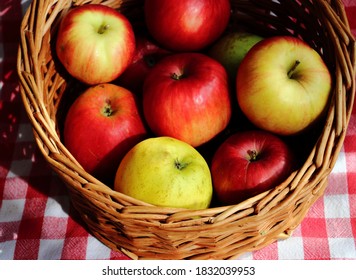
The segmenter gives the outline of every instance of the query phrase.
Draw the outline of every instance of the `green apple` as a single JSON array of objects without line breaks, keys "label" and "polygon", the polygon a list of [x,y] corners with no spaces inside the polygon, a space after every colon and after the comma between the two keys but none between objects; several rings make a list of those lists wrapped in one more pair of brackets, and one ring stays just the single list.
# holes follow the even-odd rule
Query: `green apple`
[{"label": "green apple", "polygon": [[114,190],[148,203],[158,206],[179,208],[196,209],[204,209],[209,207],[212,197],[213,188],[210,170],[208,164],[199,152],[189,144],[180,140],[169,137],[163,136],[159,137],[149,138],[135,145],[125,156],[119,166],[115,177]]},{"label": "green apple", "polygon": [[237,32],[228,33],[215,42],[209,50],[208,55],[221,63],[226,69],[231,80],[235,81],[237,70],[242,60],[250,49],[257,43],[263,39],[263,37],[244,31],[235,31]]}]

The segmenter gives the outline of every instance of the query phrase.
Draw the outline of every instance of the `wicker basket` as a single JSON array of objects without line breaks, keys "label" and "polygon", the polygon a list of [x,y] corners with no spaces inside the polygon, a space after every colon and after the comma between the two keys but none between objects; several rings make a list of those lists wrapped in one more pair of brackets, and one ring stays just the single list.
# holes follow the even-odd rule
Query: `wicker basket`
[{"label": "wicker basket", "polygon": [[251,198],[236,205],[217,207],[196,211],[152,206],[114,191],[108,186],[84,171],[62,143],[59,134],[58,117],[61,100],[68,89],[75,86],[75,82],[61,71],[53,51],[53,43],[60,18],[72,7],[89,3],[101,3],[119,9],[133,21],[143,22],[143,0],[122,1],[118,0],[34,0],[24,17],[21,27],[21,40],[18,56],[18,73],[20,80],[22,99],[32,125],[37,144],[47,162],[66,184],[73,204],[91,233],[113,250],[120,250],[134,259],[222,259],[235,258],[245,252],[257,250],[281,238],[288,238],[300,223],[314,201],[322,195],[327,184],[327,179],[337,159],[339,152],[342,147],[354,100],[355,84],[355,41],[351,34],[343,6],[340,0],[285,0],[281,1],[267,0],[241,0],[231,1],[233,12],[229,28],[242,25],[264,36],[288,34],[302,38],[320,53],[333,74],[333,90],[329,109],[316,138],[310,140],[310,144],[302,163],[283,183],[266,192]]}]

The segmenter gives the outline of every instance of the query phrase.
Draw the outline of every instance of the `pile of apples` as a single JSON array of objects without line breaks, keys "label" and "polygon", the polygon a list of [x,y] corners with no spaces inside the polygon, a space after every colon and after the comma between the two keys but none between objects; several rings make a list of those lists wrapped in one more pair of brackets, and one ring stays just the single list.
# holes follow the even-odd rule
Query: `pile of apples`
[{"label": "pile of apples", "polygon": [[144,4],[144,27],[136,28],[125,15],[112,8],[97,4],[89,4],[73,8],[62,18],[56,41],[56,55],[69,74],[87,87],[77,97],[66,114],[63,135],[65,145],[86,171],[104,181],[111,182],[113,189],[154,205],[194,209],[210,208],[214,199],[216,205],[234,204],[271,188],[285,180],[295,166],[296,154],[283,138],[302,134],[321,118],[327,107],[332,81],[330,74],[320,55],[302,40],[291,36],[279,36],[263,38],[255,34],[239,31],[227,32],[231,11],[230,0],[182,0],[178,1],[146,0]]}]

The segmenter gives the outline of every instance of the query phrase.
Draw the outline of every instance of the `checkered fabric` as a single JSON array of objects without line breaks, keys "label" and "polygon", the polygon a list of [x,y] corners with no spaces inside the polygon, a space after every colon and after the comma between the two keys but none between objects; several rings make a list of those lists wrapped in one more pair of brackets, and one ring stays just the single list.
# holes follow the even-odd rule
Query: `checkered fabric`
[{"label": "checkered fabric", "polygon": [[[0,0],[0,7],[0,202],[0,259],[129,259],[124,254],[112,251],[98,241],[87,232],[70,203],[64,183],[51,171],[39,152],[34,141],[30,124],[22,106],[16,74],[16,59],[21,19],[31,0]],[[276,242],[261,250],[243,255],[241,259],[356,259],[356,111],[354,110],[343,148],[334,169],[329,178],[329,184],[324,195],[312,206],[304,220],[289,239]],[[343,0],[349,17],[352,30],[356,35],[356,18],[350,15],[356,14],[356,0]]]}]

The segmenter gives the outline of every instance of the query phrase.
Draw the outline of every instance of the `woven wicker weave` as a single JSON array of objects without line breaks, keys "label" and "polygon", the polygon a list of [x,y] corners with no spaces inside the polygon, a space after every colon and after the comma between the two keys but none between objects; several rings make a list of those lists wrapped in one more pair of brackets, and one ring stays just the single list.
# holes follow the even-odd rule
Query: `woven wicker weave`
[{"label": "woven wicker weave", "polygon": [[83,170],[61,142],[57,120],[62,97],[74,82],[59,70],[58,62],[52,57],[55,34],[61,17],[73,6],[91,3],[101,3],[119,9],[133,20],[142,21],[142,13],[143,1],[95,0],[34,0],[24,17],[21,27],[21,42],[18,55],[18,73],[20,80],[22,98],[31,123],[36,141],[46,161],[67,185],[73,205],[77,209],[90,232],[110,248],[122,251],[132,258],[149,259],[224,259],[235,258],[243,253],[259,249],[281,238],[288,238],[300,223],[314,201],[322,195],[327,184],[327,179],[336,161],[344,139],[354,100],[355,84],[355,42],[351,34],[341,0],[285,0],[281,1],[267,0],[242,0],[231,1],[233,12],[229,29],[242,24],[255,32],[266,36],[288,34],[300,37],[321,53],[333,76],[333,88],[330,106],[317,138],[313,139],[303,163],[280,185],[269,191],[251,198],[236,205],[210,208],[205,210],[196,211],[155,207],[116,192]]}]

